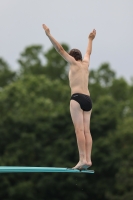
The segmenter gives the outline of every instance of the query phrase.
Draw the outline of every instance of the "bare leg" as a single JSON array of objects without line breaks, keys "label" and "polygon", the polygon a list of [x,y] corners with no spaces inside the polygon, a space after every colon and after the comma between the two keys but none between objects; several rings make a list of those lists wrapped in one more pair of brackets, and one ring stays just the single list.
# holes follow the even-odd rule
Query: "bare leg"
[{"label": "bare leg", "polygon": [[92,165],[91,158],[92,141],[92,139],[90,131],[90,123],[91,111],[87,112],[84,111],[83,114],[84,128],[85,140],[86,144],[85,142],[86,147],[85,145],[86,149],[86,160],[88,164],[89,165],[91,166]]},{"label": "bare leg", "polygon": [[79,153],[79,160],[82,162],[86,160],[86,154],[85,143],[85,139],[84,132],[81,128],[81,130],[79,129],[77,129],[75,130],[76,134],[78,147]]},{"label": "bare leg", "polygon": [[73,168],[82,168],[82,166],[87,165],[88,165],[86,158],[87,157],[86,154],[86,138],[84,132],[84,128],[83,115],[83,111],[80,107],[79,103],[73,100],[71,100],[70,103],[70,111],[72,119],[75,129],[76,136],[77,140],[77,142],[79,153],[79,160],[78,164]]}]

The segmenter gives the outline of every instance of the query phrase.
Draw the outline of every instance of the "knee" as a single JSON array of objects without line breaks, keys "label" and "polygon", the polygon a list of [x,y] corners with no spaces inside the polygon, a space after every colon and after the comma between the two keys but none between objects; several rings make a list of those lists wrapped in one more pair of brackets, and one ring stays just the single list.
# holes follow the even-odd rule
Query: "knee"
[{"label": "knee", "polygon": [[79,127],[75,127],[75,132],[78,133],[84,132],[84,129]]},{"label": "knee", "polygon": [[91,136],[90,130],[85,130],[84,134],[85,132],[85,135],[90,135]]},{"label": "knee", "polygon": [[88,138],[90,138],[88,139],[92,141],[92,137],[90,131],[90,130],[86,131],[85,132],[85,137]]},{"label": "knee", "polygon": [[90,128],[89,127],[85,127],[84,130],[85,133],[90,133]]}]

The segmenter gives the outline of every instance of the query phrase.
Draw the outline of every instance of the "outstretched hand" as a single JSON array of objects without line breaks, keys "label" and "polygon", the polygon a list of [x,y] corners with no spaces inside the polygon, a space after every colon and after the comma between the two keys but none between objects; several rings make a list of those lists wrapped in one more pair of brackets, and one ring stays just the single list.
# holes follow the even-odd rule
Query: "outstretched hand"
[{"label": "outstretched hand", "polygon": [[46,35],[50,34],[50,30],[44,23],[42,26],[45,31]]},{"label": "outstretched hand", "polygon": [[93,30],[89,35],[89,39],[93,40],[95,38],[96,34],[96,30],[94,28]]}]

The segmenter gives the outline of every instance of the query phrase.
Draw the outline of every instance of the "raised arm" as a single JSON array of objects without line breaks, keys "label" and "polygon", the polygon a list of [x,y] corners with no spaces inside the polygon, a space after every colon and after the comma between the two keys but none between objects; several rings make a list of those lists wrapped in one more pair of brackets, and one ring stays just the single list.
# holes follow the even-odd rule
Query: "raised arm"
[{"label": "raised arm", "polygon": [[44,24],[41,26],[43,26],[43,30],[44,29],[46,34],[50,40],[56,50],[67,62],[71,64],[75,62],[75,59],[67,53],[64,49],[54,38],[50,33],[50,29]]},{"label": "raised arm", "polygon": [[89,64],[90,57],[92,50],[92,44],[94,37],[95,39],[96,34],[96,30],[95,29],[89,34],[88,39],[88,44],[87,48],[83,61],[88,63]]}]

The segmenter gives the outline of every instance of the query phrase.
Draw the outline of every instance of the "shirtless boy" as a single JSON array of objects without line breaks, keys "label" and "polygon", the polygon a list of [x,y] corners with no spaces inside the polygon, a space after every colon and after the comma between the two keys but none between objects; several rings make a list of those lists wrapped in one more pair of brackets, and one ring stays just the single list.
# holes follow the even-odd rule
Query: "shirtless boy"
[{"label": "shirtless boy", "polygon": [[92,42],[96,35],[96,31],[95,29],[89,34],[88,39],[88,44],[87,49],[85,55],[83,59],[82,58],[81,52],[77,49],[73,49],[68,53],[64,50],[62,46],[54,39],[50,32],[49,28],[44,24],[42,25],[44,30],[46,34],[50,40],[57,52],[70,64],[69,75],[69,82],[71,90],[70,109],[70,111],[75,130],[77,141],[78,148],[79,152],[79,160],[78,164],[72,169],[86,169],[92,165],[91,159],[92,139],[90,132],[90,120],[92,108],[92,103],[90,98],[90,94],[88,88],[88,82],[89,72],[88,68],[90,61],[90,57],[92,50]]}]

